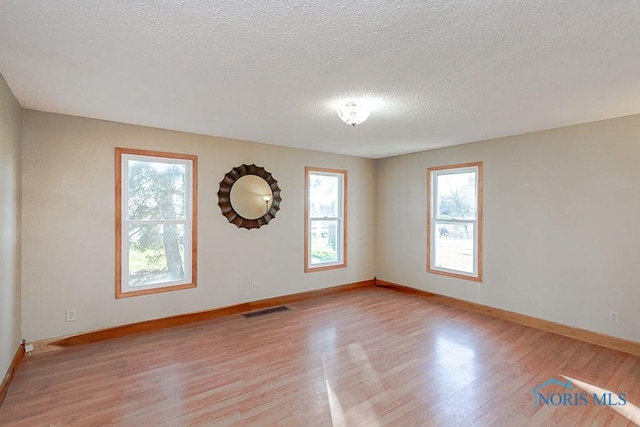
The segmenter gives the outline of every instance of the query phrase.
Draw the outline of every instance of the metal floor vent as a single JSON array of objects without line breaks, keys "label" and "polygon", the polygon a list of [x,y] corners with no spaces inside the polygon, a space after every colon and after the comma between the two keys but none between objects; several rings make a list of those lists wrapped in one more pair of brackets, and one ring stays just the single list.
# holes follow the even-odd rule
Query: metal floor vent
[{"label": "metal floor vent", "polygon": [[274,307],[258,311],[248,313],[244,313],[243,316],[247,318],[251,318],[265,315],[278,312],[290,310],[288,307],[284,306],[276,306],[278,307]]}]

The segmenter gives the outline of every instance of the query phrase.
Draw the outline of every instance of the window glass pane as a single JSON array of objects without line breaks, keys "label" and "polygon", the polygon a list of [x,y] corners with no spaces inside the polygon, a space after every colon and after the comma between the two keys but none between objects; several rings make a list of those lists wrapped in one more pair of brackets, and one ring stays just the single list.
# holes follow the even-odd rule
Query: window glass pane
[{"label": "window glass pane", "polygon": [[186,219],[185,204],[186,164],[157,161],[128,160],[128,219],[133,220]]},{"label": "window glass pane", "polygon": [[434,263],[436,267],[472,273],[474,272],[474,224],[449,224],[437,223],[435,228],[434,243],[435,255]]},{"label": "window glass pane", "polygon": [[315,174],[311,173],[309,176],[309,199],[310,203],[309,210],[309,216],[313,218],[336,217],[340,216],[340,176],[334,175],[329,175]]},{"label": "window glass pane", "polygon": [[185,281],[185,224],[130,224],[128,229],[129,243],[129,254],[128,258],[129,266],[128,283],[130,287],[143,286],[168,282]]},{"label": "window glass pane", "polygon": [[437,218],[475,219],[476,215],[476,172],[466,172],[464,173],[441,174],[436,175],[437,195],[438,197],[437,204],[438,209],[437,214]]},{"label": "window glass pane", "polygon": [[311,220],[310,240],[311,260],[311,264],[330,263],[339,261],[339,222],[338,220]]}]

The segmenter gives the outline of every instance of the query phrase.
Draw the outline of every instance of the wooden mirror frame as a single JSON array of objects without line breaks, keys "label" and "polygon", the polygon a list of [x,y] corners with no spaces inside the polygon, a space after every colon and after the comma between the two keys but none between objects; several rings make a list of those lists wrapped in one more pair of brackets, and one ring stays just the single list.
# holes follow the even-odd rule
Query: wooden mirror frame
[{"label": "wooden mirror frame", "polygon": [[[219,205],[223,215],[227,218],[229,222],[235,225],[239,228],[244,228],[248,229],[258,228],[269,223],[275,217],[277,212],[280,208],[281,196],[281,190],[272,175],[262,167],[257,166],[254,164],[248,165],[244,164],[234,168],[226,174],[224,178],[220,183],[220,188],[218,192]],[[265,180],[271,190],[272,196],[272,202],[268,211],[261,217],[254,219],[248,219],[243,217],[235,211],[231,203],[231,190],[234,184],[241,178],[247,175],[255,175]]]}]

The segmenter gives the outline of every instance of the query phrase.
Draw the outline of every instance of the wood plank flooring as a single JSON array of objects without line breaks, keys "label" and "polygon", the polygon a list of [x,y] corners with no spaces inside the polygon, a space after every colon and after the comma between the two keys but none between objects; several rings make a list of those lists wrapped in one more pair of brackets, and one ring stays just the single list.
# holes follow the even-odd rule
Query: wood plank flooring
[{"label": "wood plank flooring", "polygon": [[[632,426],[640,417],[640,358],[483,315],[431,302],[420,297],[379,288],[370,288],[288,304],[292,310],[249,319],[238,314],[134,336],[80,346],[26,358],[20,366],[0,412],[1,426],[286,426],[474,426],[576,425],[585,426]],[[546,404],[534,406],[532,389],[552,378],[567,381],[560,375],[615,393],[626,393],[627,405],[615,407],[626,412],[626,416],[605,405],[566,406]],[[555,384],[543,388],[546,393],[563,393],[567,390]],[[584,391],[577,387],[571,393]]]}]

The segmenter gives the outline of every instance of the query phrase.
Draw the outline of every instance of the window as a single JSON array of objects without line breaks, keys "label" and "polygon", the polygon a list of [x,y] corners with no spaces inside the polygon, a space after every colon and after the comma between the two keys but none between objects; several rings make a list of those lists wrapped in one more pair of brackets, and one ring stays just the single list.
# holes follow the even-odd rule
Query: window
[{"label": "window", "polygon": [[335,268],[346,267],[346,205],[347,171],[327,169],[308,168],[306,170],[305,245],[305,272],[316,271]]},{"label": "window", "polygon": [[429,193],[427,232],[427,272],[478,281],[482,281],[482,162],[448,166],[429,168],[427,172],[427,185]]},{"label": "window", "polygon": [[116,298],[126,297],[196,287],[197,233],[197,156],[120,148],[116,148]]}]

